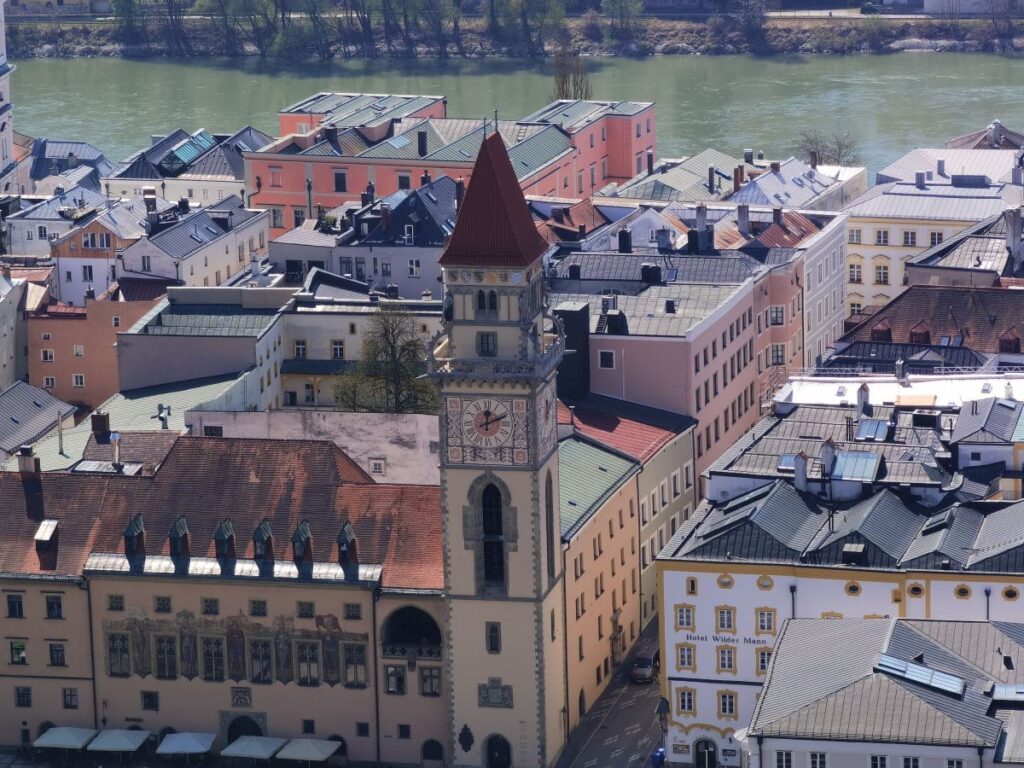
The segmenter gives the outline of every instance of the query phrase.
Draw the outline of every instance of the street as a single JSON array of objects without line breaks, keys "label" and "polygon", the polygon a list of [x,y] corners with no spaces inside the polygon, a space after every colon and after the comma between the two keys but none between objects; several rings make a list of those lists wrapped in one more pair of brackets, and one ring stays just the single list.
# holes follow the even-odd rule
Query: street
[{"label": "street", "polygon": [[[629,678],[631,655],[617,669],[610,684],[573,733],[563,755],[556,764],[558,768],[635,768],[648,765],[651,752],[660,745],[662,736],[656,712],[660,694],[658,681],[648,684],[633,684]],[[637,647],[645,640],[657,640],[657,620],[653,620],[637,641]]]}]

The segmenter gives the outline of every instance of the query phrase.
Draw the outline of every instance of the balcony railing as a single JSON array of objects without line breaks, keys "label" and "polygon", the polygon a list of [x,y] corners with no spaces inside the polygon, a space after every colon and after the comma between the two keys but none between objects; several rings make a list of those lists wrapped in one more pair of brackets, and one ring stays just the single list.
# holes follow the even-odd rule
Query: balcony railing
[{"label": "balcony railing", "polygon": [[410,660],[440,660],[442,656],[442,646],[433,644],[419,644],[393,643],[383,642],[382,647],[382,657],[387,658],[392,658]]}]

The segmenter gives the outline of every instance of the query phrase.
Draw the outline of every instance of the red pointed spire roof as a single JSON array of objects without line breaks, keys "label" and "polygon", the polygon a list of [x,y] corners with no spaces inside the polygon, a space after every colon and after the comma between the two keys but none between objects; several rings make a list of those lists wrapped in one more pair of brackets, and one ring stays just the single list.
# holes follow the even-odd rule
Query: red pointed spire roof
[{"label": "red pointed spire roof", "polygon": [[501,136],[494,131],[482,143],[453,233],[440,259],[441,266],[509,267],[513,268],[529,266],[548,249],[533,221]]}]

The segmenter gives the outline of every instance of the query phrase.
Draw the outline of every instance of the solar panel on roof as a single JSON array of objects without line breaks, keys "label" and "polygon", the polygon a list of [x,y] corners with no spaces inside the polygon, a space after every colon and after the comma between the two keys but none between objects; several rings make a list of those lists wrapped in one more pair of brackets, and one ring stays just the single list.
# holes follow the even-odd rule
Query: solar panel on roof
[{"label": "solar panel on roof", "polygon": [[387,143],[395,149],[400,149],[410,144],[410,139],[403,134],[387,139]]},{"label": "solar panel on roof", "polygon": [[1009,702],[1007,701],[1020,702],[1024,702],[1024,686],[1009,684],[996,684],[993,688],[992,697],[994,701]]},{"label": "solar panel on roof", "polygon": [[893,657],[886,654],[881,654],[875,669],[884,672],[945,692],[957,695],[962,695],[965,689],[965,680],[957,676],[931,669],[925,666]]},{"label": "solar panel on roof", "polygon": [[838,451],[832,476],[838,479],[863,482],[873,482],[877,477],[882,456],[871,452],[863,451]]},{"label": "solar panel on roof", "polygon": [[795,472],[795,466],[796,454],[789,453],[780,455],[776,468],[780,472]]},{"label": "solar panel on roof", "polygon": [[889,425],[886,420],[876,419],[863,419],[859,422],[857,432],[855,436],[855,441],[870,441],[879,442],[884,441],[888,435]]}]

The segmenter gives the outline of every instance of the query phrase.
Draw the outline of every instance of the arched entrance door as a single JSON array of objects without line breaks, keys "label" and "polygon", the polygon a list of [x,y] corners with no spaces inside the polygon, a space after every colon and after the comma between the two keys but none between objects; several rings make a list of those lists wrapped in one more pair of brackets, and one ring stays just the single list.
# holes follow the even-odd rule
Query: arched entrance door
[{"label": "arched entrance door", "polygon": [[252,718],[243,715],[234,719],[228,728],[227,735],[227,742],[230,744],[242,736],[264,736],[263,732],[261,728]]},{"label": "arched entrance door", "polygon": [[716,768],[717,764],[717,746],[713,741],[707,740],[699,740],[695,746],[695,768]]},{"label": "arched entrance door", "polygon": [[493,735],[488,738],[485,747],[486,759],[485,768],[511,768],[511,745],[502,735]]}]

